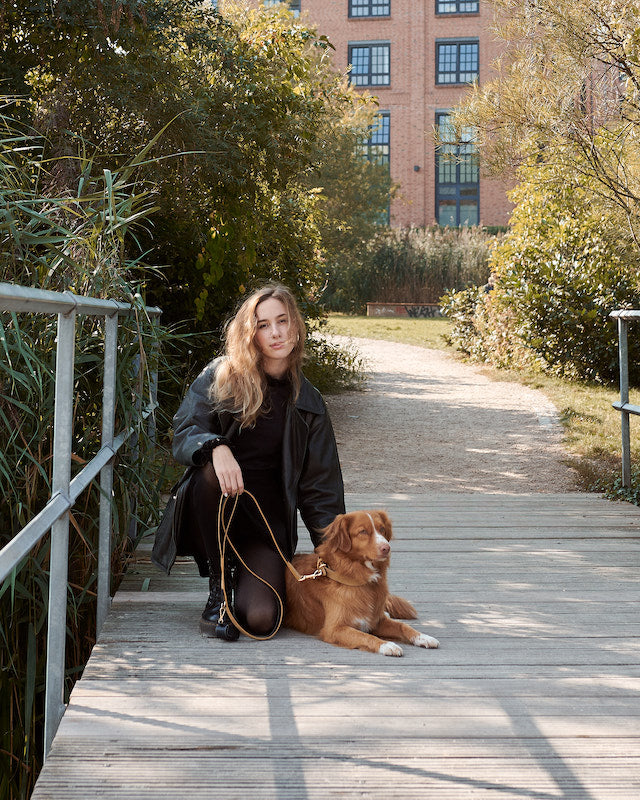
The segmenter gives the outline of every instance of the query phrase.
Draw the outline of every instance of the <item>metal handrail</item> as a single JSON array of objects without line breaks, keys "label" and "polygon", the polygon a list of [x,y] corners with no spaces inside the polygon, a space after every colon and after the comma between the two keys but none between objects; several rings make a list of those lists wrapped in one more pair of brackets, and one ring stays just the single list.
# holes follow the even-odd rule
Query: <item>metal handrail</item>
[{"label": "metal handrail", "polygon": [[[58,314],[55,392],[53,459],[51,497],[45,506],[0,552],[0,583],[7,577],[50,530],[51,537],[47,647],[44,755],[46,759],[64,711],[64,685],[68,568],[69,512],[78,497],[99,474],[100,486],[96,639],[110,607],[110,581],[113,463],[114,455],[136,429],[132,427],[115,436],[115,412],[118,318],[132,314],[140,307],[150,319],[158,318],[162,310],[117,301],[81,296],[68,292],[59,293],[0,282],[0,311]],[[75,346],[75,320],[78,315],[104,317],[105,337],[101,449],[71,480]],[[143,414],[146,419],[157,406],[157,376],[152,374],[150,388],[150,400]]]},{"label": "metal handrail", "polygon": [[622,485],[627,488],[631,486],[631,458],[630,435],[630,415],[640,415],[640,407],[629,403],[628,339],[628,330],[629,322],[640,319],[640,310],[622,309],[612,311],[609,316],[617,320],[618,328],[619,350],[620,398],[620,402],[614,402],[612,406],[621,412],[622,479]]}]

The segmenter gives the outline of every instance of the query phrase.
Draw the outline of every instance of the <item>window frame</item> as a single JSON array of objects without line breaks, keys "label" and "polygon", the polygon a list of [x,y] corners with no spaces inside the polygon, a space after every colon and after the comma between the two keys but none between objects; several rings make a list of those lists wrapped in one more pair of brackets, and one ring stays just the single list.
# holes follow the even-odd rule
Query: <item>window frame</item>
[{"label": "window frame", "polygon": [[[351,66],[349,73],[349,83],[356,87],[372,87],[381,88],[390,87],[391,83],[391,43],[388,41],[366,41],[364,42],[348,42],[348,62]],[[354,69],[353,50],[368,48],[369,52],[368,59],[369,68],[366,74],[367,82],[363,83],[353,81]],[[387,82],[372,82],[373,73],[372,68],[373,61],[372,56],[373,48],[386,48],[386,59],[387,73],[375,73],[387,78]],[[357,73],[355,77],[362,77],[365,73]]]},{"label": "window frame", "polygon": [[[368,13],[360,14],[353,14],[354,0],[349,0],[348,5],[348,19],[376,19],[389,17],[391,14],[391,0],[366,0]],[[382,5],[386,5],[388,10],[384,13],[373,14],[372,10],[374,6],[380,6]]]},{"label": "window frame", "polygon": [[[480,69],[480,54],[479,39],[476,37],[468,38],[445,38],[436,39],[435,44],[435,82],[437,86],[452,86],[469,85],[475,80],[479,81]],[[467,73],[461,69],[461,47],[474,44],[476,48],[476,71],[472,80],[461,80],[461,75]],[[456,68],[455,73],[451,72],[446,73],[441,70],[440,65],[440,48],[456,46]],[[455,75],[455,80],[451,81],[444,80],[440,80],[440,74]]]},{"label": "window frame", "polygon": [[[375,121],[370,127],[369,138],[356,148],[356,154],[370,162],[377,162],[384,167],[385,165],[390,172],[391,128],[391,114],[390,110],[386,109],[375,113],[375,120],[382,118],[382,132],[384,139],[380,142],[373,142],[374,136],[378,134],[380,127]],[[391,203],[391,199],[389,195],[386,210],[382,214],[379,220],[381,224],[390,225]],[[386,152],[382,153],[381,157],[373,153],[373,148],[386,148]]]},{"label": "window frame", "polygon": [[[370,129],[370,134],[367,140],[362,143],[361,152],[364,158],[371,162],[376,161],[381,164],[390,166],[390,146],[391,142],[390,131],[391,133],[390,119],[391,115],[389,110],[376,111],[374,118],[375,120]],[[373,148],[386,148],[386,152],[383,152],[379,155],[374,155]],[[374,137],[382,135],[381,141],[374,141]],[[380,126],[378,119],[382,123]]]},{"label": "window frame", "polygon": [[[437,16],[460,15],[470,15],[474,14],[476,15],[480,13],[479,4],[479,0],[435,0],[435,12]],[[476,6],[475,10],[461,10],[460,7],[463,3],[469,3],[474,2]],[[452,11],[444,10],[440,10],[440,4],[455,4],[456,8]]]},{"label": "window frame", "polygon": [[292,0],[265,0],[261,0],[263,8],[271,8],[281,3],[287,6],[288,10],[292,13],[294,17],[299,17],[301,10],[301,0],[293,0],[293,2],[297,2],[297,7],[292,7],[292,1]]},{"label": "window frame", "polygon": [[[455,181],[441,181],[440,177],[442,150],[440,145],[435,148],[435,215],[438,225],[443,225],[440,221],[440,202],[443,197],[455,198],[455,217],[456,223],[454,227],[470,226],[479,224],[480,218],[480,182],[479,165],[469,160],[470,167],[474,172],[475,180],[462,181],[462,172],[465,167],[464,162],[459,161],[461,143],[453,143],[449,146],[456,148],[452,155],[456,157],[455,168]],[[467,222],[461,221],[461,214],[462,196],[464,192],[470,192],[474,189],[474,196],[476,211],[476,222]],[[436,130],[440,132],[442,119],[451,116],[451,110],[437,110],[435,117]],[[474,139],[472,135],[463,144],[472,145],[468,151],[470,155],[477,154],[474,145]],[[454,187],[454,192],[440,192],[442,186]]]}]

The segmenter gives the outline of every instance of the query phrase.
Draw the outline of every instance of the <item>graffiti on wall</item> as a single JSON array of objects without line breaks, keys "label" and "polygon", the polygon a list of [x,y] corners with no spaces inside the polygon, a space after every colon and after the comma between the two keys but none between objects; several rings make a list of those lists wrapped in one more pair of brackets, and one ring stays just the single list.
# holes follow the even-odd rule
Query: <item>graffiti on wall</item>
[{"label": "graffiti on wall", "polygon": [[442,316],[439,306],[435,304],[401,303],[367,303],[367,316],[388,317],[395,317],[399,316],[417,318],[429,318]]},{"label": "graffiti on wall", "polygon": [[421,318],[441,316],[440,308],[436,305],[424,305],[413,304],[405,306],[409,317]]}]

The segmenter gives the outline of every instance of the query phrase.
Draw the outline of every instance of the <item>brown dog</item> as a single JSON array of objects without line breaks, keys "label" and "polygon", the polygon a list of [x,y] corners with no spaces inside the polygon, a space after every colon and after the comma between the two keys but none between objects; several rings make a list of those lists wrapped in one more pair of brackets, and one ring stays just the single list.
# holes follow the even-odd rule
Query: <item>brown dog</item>
[{"label": "brown dog", "polygon": [[286,577],[287,604],[284,625],[307,634],[315,635],[327,642],[347,648],[364,650],[391,656],[403,656],[402,647],[386,639],[394,639],[424,648],[437,648],[438,640],[419,632],[407,624],[390,618],[390,614],[407,618],[415,617],[415,610],[406,600],[389,594],[386,576],[389,560],[392,529],[390,518],[384,511],[372,510],[339,515],[326,530],[322,541],[313,554],[296,555],[291,563],[302,576],[322,572],[320,576],[299,581],[288,570]]}]

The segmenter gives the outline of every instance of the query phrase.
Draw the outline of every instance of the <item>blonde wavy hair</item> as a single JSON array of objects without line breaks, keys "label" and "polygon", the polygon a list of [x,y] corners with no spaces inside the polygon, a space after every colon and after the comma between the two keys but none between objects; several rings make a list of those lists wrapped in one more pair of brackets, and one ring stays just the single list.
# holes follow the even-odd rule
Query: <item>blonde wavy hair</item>
[{"label": "blonde wavy hair", "polygon": [[294,397],[298,395],[301,383],[301,372],[306,334],[306,329],[295,299],[290,290],[278,283],[264,287],[252,293],[240,306],[236,313],[225,325],[225,358],[217,370],[210,392],[215,409],[229,411],[238,417],[243,428],[254,425],[264,401],[267,382],[262,363],[262,354],[255,342],[257,327],[257,307],[266,299],[273,298],[283,303],[289,317],[289,335],[297,340],[288,359],[288,375],[293,385]]}]

